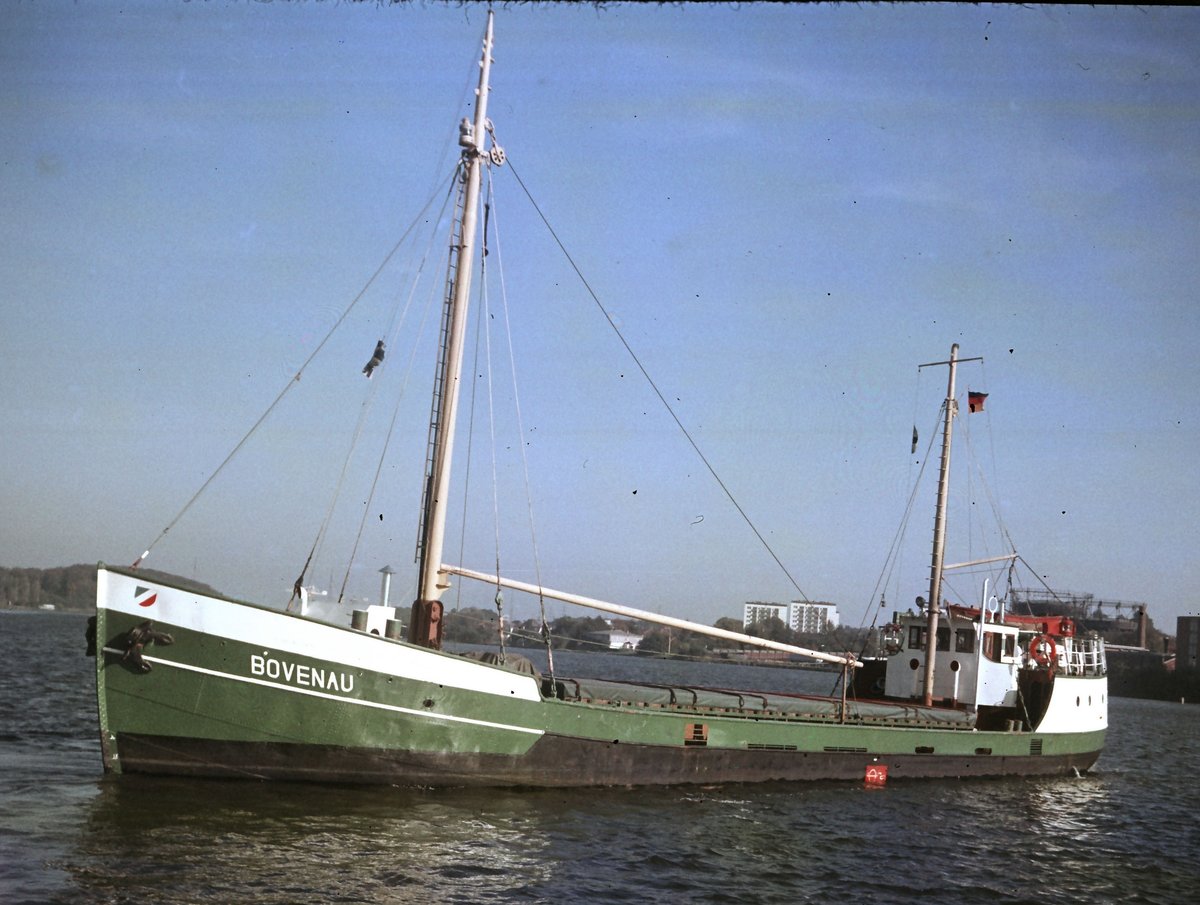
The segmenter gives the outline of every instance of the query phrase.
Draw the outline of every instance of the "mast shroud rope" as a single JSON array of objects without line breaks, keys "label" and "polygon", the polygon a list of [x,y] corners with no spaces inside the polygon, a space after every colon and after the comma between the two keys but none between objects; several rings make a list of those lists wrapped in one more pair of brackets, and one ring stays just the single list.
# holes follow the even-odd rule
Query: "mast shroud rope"
[{"label": "mast shroud rope", "polygon": [[266,420],[286,395],[300,380],[304,372],[346,320],[386,268],[412,232],[422,222],[424,215],[437,196],[436,189],[373,273],[297,371],[262,414],[194,494],[130,567],[136,570],[142,562],[183,517],[229,463],[240,451]]},{"label": "mast shroud rope", "polygon": [[687,441],[722,491],[803,600],[807,603],[809,599],[785,565],[733,494],[699,446],[629,343],[619,329],[613,317],[603,304],[524,183],[509,158],[506,162],[529,201],[597,307],[655,394]]}]

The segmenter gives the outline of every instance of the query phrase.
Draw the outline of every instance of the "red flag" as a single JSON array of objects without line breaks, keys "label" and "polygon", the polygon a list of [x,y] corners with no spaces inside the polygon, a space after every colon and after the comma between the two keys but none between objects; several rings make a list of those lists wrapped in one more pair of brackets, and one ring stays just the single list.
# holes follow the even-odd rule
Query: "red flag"
[{"label": "red flag", "polygon": [[972,413],[983,411],[985,402],[988,394],[974,391],[968,391],[968,404],[969,412]]}]

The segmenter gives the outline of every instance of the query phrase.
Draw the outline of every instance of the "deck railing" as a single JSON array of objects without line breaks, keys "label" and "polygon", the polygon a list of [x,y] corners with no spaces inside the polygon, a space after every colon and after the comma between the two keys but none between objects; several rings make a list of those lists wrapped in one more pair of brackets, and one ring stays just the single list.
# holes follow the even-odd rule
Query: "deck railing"
[{"label": "deck railing", "polygon": [[1058,662],[1059,668],[1067,675],[1083,676],[1088,675],[1103,675],[1107,672],[1104,642],[1103,638],[1077,638],[1063,644],[1059,651]]}]

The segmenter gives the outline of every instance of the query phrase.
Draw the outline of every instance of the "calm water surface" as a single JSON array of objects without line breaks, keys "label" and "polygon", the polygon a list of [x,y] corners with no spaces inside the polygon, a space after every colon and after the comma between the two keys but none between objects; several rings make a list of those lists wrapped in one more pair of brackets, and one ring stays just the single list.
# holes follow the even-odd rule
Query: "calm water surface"
[{"label": "calm water surface", "polygon": [[[83,656],[84,617],[60,614],[0,614],[0,903],[164,903],[737,902],[828,902],[960,903],[1195,902],[1200,885],[1200,793],[1194,776],[1200,761],[1200,707],[1114,698],[1109,746],[1091,775],[1065,780],[910,781],[872,790],[853,783],[698,788],[527,792],[429,791],[143,778],[101,779],[90,660]],[[712,685],[829,690],[829,675],[767,668],[651,663],[615,655],[557,655],[560,674],[623,673],[670,667],[670,680]]]}]

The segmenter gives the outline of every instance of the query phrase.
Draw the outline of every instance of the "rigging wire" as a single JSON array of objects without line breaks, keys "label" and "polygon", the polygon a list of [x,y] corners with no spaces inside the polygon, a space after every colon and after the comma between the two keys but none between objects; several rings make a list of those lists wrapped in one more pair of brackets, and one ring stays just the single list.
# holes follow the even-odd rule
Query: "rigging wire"
[{"label": "rigging wire", "polygon": [[[997,498],[990,485],[975,448],[973,432],[967,419],[961,419],[959,434],[965,449],[968,466],[968,475],[972,482],[977,478],[1008,552],[1016,555],[1016,547],[1001,514]],[[890,584],[896,564],[892,558],[903,543],[903,533],[906,529],[915,500],[916,492],[928,463],[936,433],[936,424],[925,450],[924,458],[901,522],[901,527],[893,541],[886,558],[884,570],[887,577],[877,581],[872,593],[872,599],[881,586]],[[994,570],[987,567],[963,570],[960,575],[994,575]],[[973,547],[976,526],[972,517],[968,516],[968,531],[972,533],[968,544]],[[885,601],[881,598],[871,623],[872,628],[878,620]],[[980,534],[980,540],[983,545],[985,557],[991,555],[986,534]],[[1015,559],[1008,567],[1008,584],[1012,586],[1012,575]],[[938,413],[938,422],[944,418],[945,401]],[[992,439],[992,459],[995,463],[994,440],[989,429],[989,435]],[[953,589],[950,576],[944,576],[945,584]],[[956,595],[965,600],[967,596],[955,589]],[[970,514],[974,515],[973,491]]]},{"label": "rigging wire", "polygon": [[[972,444],[972,433],[969,418],[961,418],[959,434],[962,439],[962,444],[966,449],[966,493],[965,497],[967,506],[966,528],[967,554],[968,559],[976,559],[976,521],[973,517],[976,501],[975,478],[975,470],[972,466],[975,460]],[[978,541],[984,551],[984,555],[988,555],[987,550],[986,538],[980,530]]]},{"label": "rigging wire", "polygon": [[[293,602],[300,596],[305,576],[312,561],[318,557],[342,491],[353,455],[357,448],[371,411],[381,382],[371,381],[360,407],[359,416],[342,464],[341,470],[325,514],[301,572],[295,583],[286,609],[291,612]],[[407,296],[397,298],[391,313],[385,335],[388,345],[394,347],[398,336],[408,317],[414,296],[431,253],[435,231],[431,231],[431,240],[419,262]],[[446,202],[444,201],[437,222],[444,218]],[[352,566],[354,558],[352,554],[347,570]]]},{"label": "rigging wire", "polygon": [[[965,449],[968,466],[968,474],[971,484],[970,498],[972,507],[968,520],[968,527],[971,532],[975,530],[974,507],[975,493],[974,489],[976,480],[989,507],[1003,546],[1010,553],[1015,554],[1017,549],[1002,515],[998,499],[987,478],[987,469],[984,468],[977,451],[970,419],[965,417],[962,421],[960,434]],[[979,537],[985,557],[993,555],[988,541],[989,535],[981,530]],[[990,420],[985,422],[985,429],[991,441],[992,462],[993,474],[995,462],[994,443]],[[979,569],[959,573],[966,575],[993,574],[993,569]],[[967,599],[960,591],[959,596]],[[975,537],[972,533],[972,544]],[[975,558],[973,552],[970,558]],[[984,414],[988,414],[985,407]]]},{"label": "rigging wire", "polygon": [[575,272],[589,295],[638,369],[687,441],[728,499],[800,596],[806,602],[811,602],[795,579],[712,465],[665,396],[617,325],[612,315],[603,304],[517,172],[510,157],[507,161],[516,179],[541,220]]},{"label": "rigging wire", "polygon": [[[531,483],[517,376],[516,362],[503,262],[500,225],[495,213],[494,186],[489,168],[489,197],[495,221],[496,252],[500,283],[501,307],[509,357],[509,366],[518,434],[518,446],[521,458],[534,569],[535,583],[540,590],[542,586],[542,579]],[[552,684],[554,680],[554,668],[551,638],[546,618],[545,597],[539,590],[538,596],[540,617],[546,649],[548,669]],[[497,575],[500,575],[499,556],[497,552]],[[499,525],[497,516],[497,546],[499,543]],[[495,487],[495,472],[493,478]],[[493,450],[495,445],[493,436]]]},{"label": "rigging wire", "polygon": [[[339,591],[338,604],[342,602],[365,527],[371,504],[374,498],[387,454],[399,415],[400,409],[417,355],[418,343],[414,342],[401,382],[400,388],[369,491],[363,506],[363,510]],[[408,299],[405,305],[405,318],[418,287],[427,262],[431,256],[434,243],[437,237],[437,230],[431,230],[429,243],[412,282]],[[426,302],[416,336],[423,336],[433,304],[432,300],[436,291],[436,284],[431,284],[429,298]],[[458,173],[457,167],[450,180],[442,206],[435,222],[441,222],[453,196]],[[438,263],[445,261],[443,256]]]},{"label": "rigging wire", "polygon": [[[1003,538],[1012,546],[1008,533],[1001,516],[997,499],[992,492],[983,468],[976,454],[972,434],[967,430],[963,430],[963,436],[969,462],[974,468],[971,473],[973,480],[977,480]],[[981,534],[981,542],[983,549],[984,555],[992,555],[986,542],[987,538]]]},{"label": "rigging wire", "polygon": [[[490,203],[484,202],[482,253],[480,257],[480,278],[477,290],[478,298],[475,310],[475,340],[473,354],[471,388],[467,419],[467,436],[459,542],[459,562],[465,558],[466,534],[471,496],[471,480],[474,457],[474,442],[478,393],[481,379],[484,379],[487,395],[489,428],[492,440],[493,529],[495,538],[495,574],[500,575],[500,535],[495,456],[495,426],[490,343],[490,299],[488,293],[487,246],[490,212]],[[504,664],[506,656],[506,645],[503,614],[503,595],[501,587],[497,583],[494,601],[498,614],[499,662]],[[459,582],[455,587],[455,610],[458,614],[462,598],[463,583]]]},{"label": "rigging wire", "polygon": [[[498,579],[501,574],[501,540],[496,431],[495,398],[491,326],[492,317],[488,278],[488,235],[491,213],[494,201],[492,194],[492,171],[490,165],[486,170],[488,181],[488,197],[484,204],[484,212],[480,262],[480,310],[481,328],[477,337],[477,349],[482,335],[487,394],[488,418],[492,480],[492,517],[494,541],[495,573],[497,577],[494,600],[497,609],[500,657],[500,663],[504,662],[506,651],[503,617],[503,591]],[[464,513],[464,532],[466,520]]]},{"label": "rigging wire", "polygon": [[869,627],[874,627],[879,618],[884,602],[882,596],[878,605],[874,604],[876,594],[890,583],[901,559],[901,551],[925,470],[936,439],[936,424],[941,421],[945,405],[944,401],[938,413],[934,429],[929,430],[925,452],[920,461],[920,465],[899,524],[885,558],[883,567],[870,596],[869,608],[873,607],[876,611]]},{"label": "rigging wire", "polygon": [[[941,421],[945,406],[944,400],[933,427],[927,434],[928,438],[924,454],[921,459],[916,479],[912,483],[908,499],[900,521],[889,548],[879,575],[868,599],[867,612],[874,612],[870,624],[867,629],[874,629],[882,615],[886,601],[884,595],[880,594],[878,604],[874,602],[877,593],[888,585],[900,562],[903,543],[924,473],[937,437],[936,424]],[[863,638],[858,655],[860,659],[865,653],[871,638],[870,631]],[[839,674],[829,695],[835,694],[839,684],[844,681],[844,674]],[[897,579],[897,595],[899,592],[899,579]],[[911,462],[908,470],[911,476]]]},{"label": "rigging wire", "polygon": [[[341,470],[325,514],[300,574],[293,586],[292,594],[285,609],[290,612],[296,599],[301,597],[304,579],[310,565],[319,555],[345,482],[353,455],[357,448],[380,386],[380,381],[369,382],[366,395],[360,406],[359,416],[342,464]],[[399,296],[393,306],[385,334],[387,344],[394,347],[398,336],[408,316],[416,288],[420,281],[432,248],[432,240],[420,260],[409,292],[402,302]],[[437,222],[445,215],[445,201]],[[350,566],[354,562],[352,554]]]},{"label": "rigging wire", "polygon": [[[1008,530],[1007,524],[1001,516],[999,502],[1001,496],[998,490],[994,491],[987,481],[984,470],[980,466],[980,476],[987,497],[1001,531],[1011,550],[1015,551],[1016,547]],[[991,462],[988,471],[997,477],[1000,473],[997,467],[997,463],[995,447],[995,434],[992,428],[991,415],[991,410],[985,406],[983,413],[986,419],[985,423],[989,444],[989,451]],[[985,369],[985,363],[981,359],[980,368],[984,373],[984,385],[988,386]]]},{"label": "rigging wire", "polygon": [[[1018,554],[1016,559],[1026,567],[1042,587],[1057,601],[1061,603],[1065,603],[1058,593],[1053,589],[1049,585],[1043,578],[1024,558]],[[1026,601],[1026,608],[1031,614],[1032,610],[1028,601]]]},{"label": "rigging wire", "polygon": [[[459,546],[459,559],[461,563],[465,555],[466,538],[473,458],[476,402],[480,375],[479,366],[481,351],[481,338],[485,329],[484,320],[485,305],[481,303],[476,308],[476,325],[472,367],[471,394],[468,407],[467,426],[467,437],[464,473],[463,510],[460,527]],[[458,581],[455,586],[455,610],[461,605],[463,583]],[[480,279],[481,287],[479,291],[482,297],[484,280]]]},{"label": "rigging wire", "polygon": [[152,551],[183,517],[229,463],[235,457],[288,393],[301,379],[304,372],[346,320],[376,281],[413,231],[421,221],[429,207],[437,196],[436,189],[373,273],[297,371],[257,420],[181,509],[130,567],[136,570]]},{"label": "rigging wire", "polygon": [[[916,379],[914,383],[913,412],[913,441],[908,464],[907,475],[910,484],[914,484],[912,476],[914,462],[912,457],[917,453],[918,439],[916,425],[921,402],[922,376],[925,370],[918,366],[916,370]],[[929,460],[929,455],[932,448],[932,443],[926,445],[926,451],[918,463],[920,465],[915,483],[919,483]],[[895,589],[898,596],[904,579],[903,564],[900,563],[900,570],[896,575],[896,582]],[[932,438],[936,431],[936,421],[934,427],[927,434]],[[940,422],[941,415],[939,410],[938,418]]]},{"label": "rigging wire", "polygon": [[287,612],[293,611],[293,604],[297,598],[302,598],[302,588],[307,571],[323,542],[329,526],[346,477],[351,459],[360,438],[379,383],[375,382],[367,391],[367,396],[361,404],[358,420],[344,459],[340,473],[324,517],[321,522],[303,567],[293,586],[292,594],[286,607]]},{"label": "rigging wire", "polygon": [[[871,593],[872,607],[875,613],[869,627],[874,628],[882,613],[885,601],[881,595],[877,607],[873,602],[880,587],[888,585],[897,566],[899,557],[898,551],[902,545],[922,477],[929,461],[937,431],[936,426],[930,432],[924,455],[898,530],[889,549],[883,570]],[[964,418],[960,423],[960,432],[967,454],[968,461],[974,468],[968,467],[969,478],[977,476],[1002,536],[1011,552],[1016,554],[1016,548],[1001,516],[999,506],[976,455],[969,423]],[[960,573],[965,575],[992,574],[991,569],[975,569]],[[944,418],[946,404],[944,400],[938,414],[938,423]],[[974,532],[974,520],[968,517],[968,532]],[[981,536],[986,555],[991,555],[987,551],[986,536]],[[948,586],[951,580],[945,575],[944,580]],[[1010,583],[1013,563],[1009,565]],[[973,547],[973,539],[968,543]],[[959,592],[961,598],[967,598]]]}]

